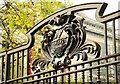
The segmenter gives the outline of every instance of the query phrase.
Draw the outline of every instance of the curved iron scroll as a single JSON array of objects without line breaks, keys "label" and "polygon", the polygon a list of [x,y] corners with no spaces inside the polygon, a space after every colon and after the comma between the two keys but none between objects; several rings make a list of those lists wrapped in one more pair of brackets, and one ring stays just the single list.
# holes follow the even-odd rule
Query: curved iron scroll
[{"label": "curved iron scroll", "polygon": [[83,61],[84,61],[88,59],[88,53],[93,55],[96,58],[100,56],[100,49],[101,49],[99,44],[95,42],[89,44],[85,42],[86,40],[86,35],[85,26],[83,25],[83,21],[86,19],[78,17],[73,14],[68,15],[66,14],[62,14],[49,21],[49,24],[52,25],[61,26],[61,28],[55,30],[51,30],[45,31],[44,36],[44,40],[40,43],[42,43],[42,51],[46,58],[39,58],[33,62],[33,72],[34,70],[35,72],[34,68],[37,66],[34,64],[39,64],[41,70],[49,63],[53,64],[53,68],[65,67],[66,66],[70,64],[71,64],[71,59],[73,59],[76,55],[77,57],[77,62],[81,56]]},{"label": "curved iron scroll", "polygon": [[[98,21],[103,23],[109,21],[110,21],[116,18],[120,17],[120,10],[114,12],[103,16],[105,10],[107,6],[107,3],[102,2],[99,2],[95,3],[89,3],[81,4],[69,7],[69,8],[64,9],[52,14],[49,16],[45,18],[38,23],[31,29],[25,34],[27,35],[29,40],[28,43],[19,47],[17,47],[13,49],[7,51],[8,54],[14,53],[28,48],[32,47],[34,43],[34,39],[33,35],[40,29],[47,24],[48,24],[49,20],[50,20],[55,17],[62,14],[67,13],[74,13],[79,11],[92,9],[96,9],[96,14],[95,12],[96,16],[95,16],[97,20]],[[0,56],[6,55],[6,52],[2,52],[1,51]]]}]

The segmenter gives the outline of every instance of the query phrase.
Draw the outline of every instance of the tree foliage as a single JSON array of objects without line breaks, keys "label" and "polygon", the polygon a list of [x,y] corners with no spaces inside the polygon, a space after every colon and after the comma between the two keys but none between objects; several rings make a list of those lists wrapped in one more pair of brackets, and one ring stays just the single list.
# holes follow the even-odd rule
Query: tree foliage
[{"label": "tree foliage", "polygon": [[0,32],[1,32],[0,37],[0,41],[2,46],[2,50],[0,47],[0,51],[3,50],[1,51],[16,47],[17,46],[21,45],[27,42],[27,37],[25,35],[26,32],[31,28],[39,21],[48,15],[49,15],[57,10],[58,10],[65,7],[65,4],[62,3],[55,0],[50,1],[48,0],[44,0],[44,1],[42,0],[33,2],[32,0],[31,0],[27,2],[21,2],[23,3],[16,1],[10,1],[4,0],[4,3],[0,10],[0,25],[1,23]]}]

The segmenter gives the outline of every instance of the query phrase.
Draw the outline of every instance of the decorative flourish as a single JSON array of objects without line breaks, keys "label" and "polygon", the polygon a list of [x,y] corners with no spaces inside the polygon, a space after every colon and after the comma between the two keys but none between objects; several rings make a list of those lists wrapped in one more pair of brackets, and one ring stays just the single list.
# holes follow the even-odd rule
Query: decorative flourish
[{"label": "decorative flourish", "polygon": [[[43,54],[47,57],[42,61],[39,59],[38,58],[39,62],[43,62],[44,64],[48,64],[48,62],[50,62],[52,63],[54,68],[64,67],[70,64],[71,64],[71,59],[73,59],[76,55],[77,57],[77,62],[81,56],[83,61],[84,61],[88,59],[88,53],[93,55],[94,58],[96,58],[100,56],[100,49],[101,49],[99,44],[95,42],[89,44],[85,42],[86,40],[86,35],[85,26],[83,26],[83,21],[86,19],[78,17],[73,15],[74,14],[68,15],[63,14],[65,15],[60,15],[49,22],[50,25],[62,26],[61,27],[60,29],[45,31],[44,38],[45,39],[41,42],[42,44],[42,48]],[[40,65],[41,69],[45,66],[43,66]],[[46,60],[47,58],[47,62]]]},{"label": "decorative flourish", "polygon": [[41,70],[45,70],[45,66],[48,66],[50,62],[50,61],[44,58],[38,58],[34,60],[32,64],[32,69],[33,73],[37,73],[41,71]]}]

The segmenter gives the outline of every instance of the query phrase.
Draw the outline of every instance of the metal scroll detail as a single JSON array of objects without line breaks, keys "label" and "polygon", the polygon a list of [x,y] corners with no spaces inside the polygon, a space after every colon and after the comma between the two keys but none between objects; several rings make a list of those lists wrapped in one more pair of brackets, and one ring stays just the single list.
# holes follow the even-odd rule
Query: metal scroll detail
[{"label": "metal scroll detail", "polygon": [[[86,43],[86,35],[85,26],[83,26],[83,24],[84,18],[82,18],[72,15],[64,15],[66,14],[59,16],[50,21],[49,22],[50,25],[62,26],[61,27],[60,29],[45,31],[44,38],[45,39],[41,42],[42,44],[42,50],[44,54],[46,57],[44,62],[39,59],[41,58],[37,59],[40,61],[35,61],[39,63],[43,62],[44,66],[48,64],[48,62],[50,62],[52,63],[54,68],[58,68],[63,66],[63,67],[68,65],[71,64],[71,59],[73,59],[76,55],[77,59],[77,62],[82,56],[82,60],[84,61],[88,59],[88,53],[93,55],[96,58],[100,56],[100,45],[98,43],[94,42],[90,44]],[[41,66],[40,64],[39,66]]]}]

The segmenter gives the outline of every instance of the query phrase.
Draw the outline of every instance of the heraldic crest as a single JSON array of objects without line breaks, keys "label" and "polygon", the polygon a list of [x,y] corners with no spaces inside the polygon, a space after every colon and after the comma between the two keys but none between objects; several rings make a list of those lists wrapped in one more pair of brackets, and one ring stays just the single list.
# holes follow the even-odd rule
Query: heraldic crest
[{"label": "heraldic crest", "polygon": [[[33,61],[32,66],[32,70],[35,72],[33,73],[40,72],[40,70],[44,70],[44,67],[49,65],[51,63],[53,66],[53,68],[58,68],[68,66],[70,63],[71,65],[71,61],[76,55],[77,59],[77,62],[81,57],[82,59],[80,60],[86,61],[88,58],[88,53],[91,54],[92,54],[92,56],[96,58],[100,56],[100,49],[101,49],[99,44],[95,42],[90,43],[90,44],[86,42],[86,36],[85,25],[84,27],[83,23],[85,19],[77,16],[73,14],[67,15],[68,14],[63,14],[56,17],[50,21],[49,22],[50,25],[60,26],[60,28],[58,29],[51,30],[45,31],[44,36],[44,38],[42,42],[42,51],[45,56],[45,58],[38,58]],[[40,68],[38,70],[37,68],[38,64]]]}]

